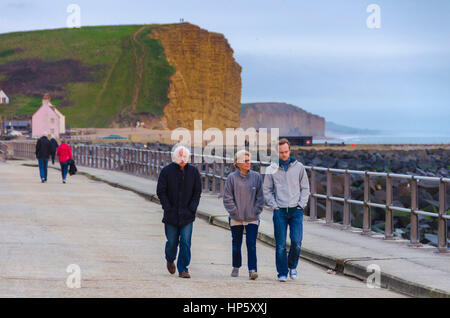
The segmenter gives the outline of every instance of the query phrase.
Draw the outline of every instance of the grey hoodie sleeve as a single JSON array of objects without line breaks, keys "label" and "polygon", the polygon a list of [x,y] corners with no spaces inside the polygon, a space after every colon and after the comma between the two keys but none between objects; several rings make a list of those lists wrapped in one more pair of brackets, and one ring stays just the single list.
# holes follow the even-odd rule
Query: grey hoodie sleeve
[{"label": "grey hoodie sleeve", "polygon": [[302,170],[300,174],[300,197],[298,205],[303,209],[305,208],[308,202],[310,194],[310,189],[309,182],[306,170],[302,165]]},{"label": "grey hoodie sleeve", "polygon": [[223,202],[225,208],[230,215],[234,214],[235,213],[237,209],[235,204],[234,193],[234,188],[233,183],[232,176],[228,176],[226,180],[224,191]]},{"label": "grey hoodie sleeve", "polygon": [[272,209],[278,208],[277,207],[277,202],[276,204],[274,193],[275,195],[275,188],[273,180],[272,174],[269,173],[265,175],[264,181],[263,192],[264,192],[265,204]]},{"label": "grey hoodie sleeve", "polygon": [[256,189],[255,206],[256,211],[257,215],[261,214],[263,210],[265,201],[264,199],[263,184],[261,176],[258,175],[258,180]]}]

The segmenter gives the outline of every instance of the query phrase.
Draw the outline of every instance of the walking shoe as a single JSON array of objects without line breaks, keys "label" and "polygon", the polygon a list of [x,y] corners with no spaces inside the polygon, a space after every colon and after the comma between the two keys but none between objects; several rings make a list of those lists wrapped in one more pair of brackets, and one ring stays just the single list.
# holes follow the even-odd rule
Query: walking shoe
[{"label": "walking shoe", "polygon": [[238,277],[239,275],[239,268],[237,268],[233,267],[231,275],[233,277]]},{"label": "walking shoe", "polygon": [[289,269],[289,275],[292,280],[293,280],[297,279],[298,273],[296,269]]},{"label": "walking shoe", "polygon": [[176,267],[174,263],[171,263],[167,262],[167,268],[170,274],[174,274],[176,271]]},{"label": "walking shoe", "polygon": [[187,272],[181,272],[179,275],[179,277],[184,278],[191,278],[190,274]]},{"label": "walking shoe", "polygon": [[61,182],[64,184],[67,182],[64,180]]},{"label": "walking shoe", "polygon": [[287,281],[287,277],[285,276],[279,276],[278,279],[279,282],[286,282]]},{"label": "walking shoe", "polygon": [[43,179],[42,178],[41,183],[45,183],[45,180]]},{"label": "walking shoe", "polygon": [[258,277],[258,273],[254,270],[250,270],[249,273],[249,278],[252,280],[256,280]]}]

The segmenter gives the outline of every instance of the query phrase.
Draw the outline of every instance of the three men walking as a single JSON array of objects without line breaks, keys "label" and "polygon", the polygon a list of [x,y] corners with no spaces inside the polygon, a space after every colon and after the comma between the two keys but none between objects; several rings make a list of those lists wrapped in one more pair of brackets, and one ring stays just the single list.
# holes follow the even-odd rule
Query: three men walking
[{"label": "three men walking", "polygon": [[[277,277],[280,282],[285,282],[287,278],[296,279],[298,275],[297,268],[301,250],[303,231],[303,210],[307,205],[310,194],[308,177],[304,166],[294,158],[290,156],[290,145],[288,139],[280,139],[279,144],[279,159],[267,168],[264,183],[259,173],[251,170],[250,153],[244,150],[237,152],[234,159],[235,171],[229,174],[226,180],[223,199],[223,204],[229,215],[229,221],[232,237],[232,277],[239,277],[239,270],[242,265],[241,249],[244,229],[246,233],[247,263],[249,274],[249,278],[253,280],[258,278],[256,248],[256,242],[261,213],[265,204],[273,210],[273,220],[276,249],[275,255],[277,272]],[[164,211],[163,221],[167,240],[165,250],[168,271],[173,275],[178,268],[179,277],[190,278],[188,267],[190,260],[190,252],[193,223],[199,202],[202,188],[200,175],[196,167],[189,164],[190,151],[181,145],[173,153],[173,162],[163,168],[158,178],[157,193]],[[289,227],[290,248],[288,253],[286,247],[288,229]],[[179,245],[179,251],[176,268],[174,263]]]}]

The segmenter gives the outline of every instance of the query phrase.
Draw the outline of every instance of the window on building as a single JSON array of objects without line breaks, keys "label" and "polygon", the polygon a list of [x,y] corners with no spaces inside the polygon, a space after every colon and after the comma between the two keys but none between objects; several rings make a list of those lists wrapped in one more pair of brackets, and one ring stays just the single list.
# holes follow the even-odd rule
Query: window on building
[{"label": "window on building", "polygon": [[53,118],[51,118],[51,124],[54,124],[55,123],[55,119]]}]

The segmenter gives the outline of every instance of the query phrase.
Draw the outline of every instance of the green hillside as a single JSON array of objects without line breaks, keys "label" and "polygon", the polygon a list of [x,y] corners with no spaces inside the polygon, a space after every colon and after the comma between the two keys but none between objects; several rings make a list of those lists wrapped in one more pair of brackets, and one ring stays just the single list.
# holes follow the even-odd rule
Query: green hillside
[{"label": "green hillside", "polygon": [[22,118],[30,117],[40,105],[42,96],[47,92],[51,94],[53,103],[66,115],[68,125],[72,127],[108,127],[115,123],[127,125],[135,121],[139,114],[149,114],[160,115],[168,101],[167,94],[170,82],[169,78],[176,70],[167,62],[163,48],[158,40],[147,37],[157,25],[128,25],[119,26],[84,27],[79,29],[61,29],[0,34],[0,86],[10,98],[11,104],[7,106],[0,106],[0,113],[9,117]]}]

